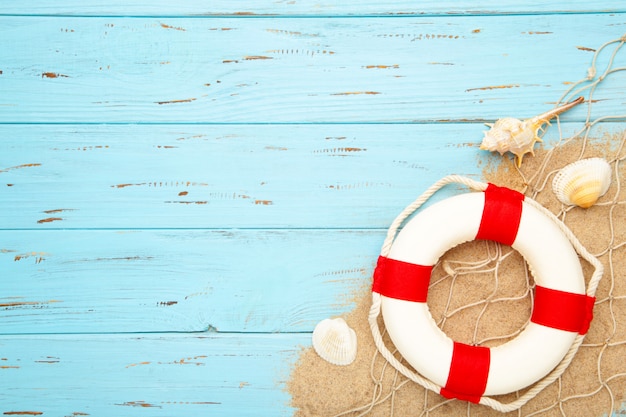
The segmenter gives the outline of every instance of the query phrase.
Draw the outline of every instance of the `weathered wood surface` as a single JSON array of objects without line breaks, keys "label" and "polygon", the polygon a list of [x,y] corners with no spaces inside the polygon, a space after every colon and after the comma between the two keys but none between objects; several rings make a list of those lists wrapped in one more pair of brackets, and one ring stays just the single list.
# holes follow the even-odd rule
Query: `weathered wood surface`
[{"label": "weathered wood surface", "polygon": [[247,2],[216,0],[206,3],[189,0],[174,2],[163,0],[124,2],[119,0],[103,2],[74,0],[56,1],[52,4],[44,0],[34,0],[27,3],[15,2],[3,2],[0,6],[0,15],[64,15],[97,16],[109,15],[118,16],[219,16],[233,15],[240,17],[273,16],[369,16],[383,15],[387,16],[442,15],[469,15],[482,14],[495,15],[502,14],[589,13],[596,12],[605,13],[626,11],[624,3],[620,0],[606,0],[599,2],[572,0],[565,2],[553,1],[549,2],[537,0],[497,2],[481,0],[477,1],[446,1],[428,0],[417,2],[407,0],[388,2],[369,0],[323,1],[309,0],[253,1]]},{"label": "weathered wood surface", "polygon": [[[290,367],[317,320],[350,311],[356,293],[366,287],[387,227],[398,212],[432,182],[452,172],[480,178],[483,167],[499,158],[478,150],[484,123],[506,115],[524,117],[545,111],[576,81],[584,77],[597,47],[624,34],[626,9],[622,1],[509,2],[495,6],[486,2],[247,2],[120,2],[1,2],[0,7],[0,410],[5,415],[164,415],[276,416],[292,414],[283,385]],[[626,114],[626,77],[609,76],[595,94],[594,115]],[[562,132],[566,135],[581,128],[586,112],[581,107],[563,117]],[[598,133],[624,130],[624,120],[604,124]],[[611,56],[605,52],[598,61],[600,72]],[[614,65],[626,67],[626,55],[619,55]],[[548,130],[548,140],[558,136],[558,125]]]},{"label": "weathered wood surface", "polygon": [[[494,120],[504,114],[539,114],[557,100],[568,84],[584,78],[594,50],[607,41],[621,36],[624,31],[622,14],[547,15],[392,18],[277,18],[273,19],[211,18],[131,18],[0,17],[3,60],[0,69],[0,123],[341,123],[471,121]],[[596,114],[608,114],[625,101],[626,80],[612,76],[603,87],[604,97],[594,108]],[[599,63],[606,63],[609,57],[605,54]],[[622,56],[615,65],[626,64]],[[569,116],[581,118],[581,111]]]},{"label": "weathered wood surface", "polygon": [[298,343],[307,344],[308,335],[249,335],[179,334],[138,334],[134,335],[66,335],[0,336],[0,414],[7,415],[78,416],[225,416],[274,417],[291,415],[288,394],[279,388],[288,378],[290,366],[297,358]]},{"label": "weathered wood surface", "polygon": [[34,125],[0,125],[2,144],[7,153],[1,156],[0,181],[2,196],[0,200],[0,229],[84,228],[198,228],[260,227],[271,228],[385,228],[398,212],[427,186],[448,173],[455,172],[479,177],[478,161],[487,155],[477,148],[485,126],[477,124],[421,124],[381,126],[361,125],[220,126]]},{"label": "weathered wood surface", "polygon": [[[497,162],[500,157],[478,149],[485,126],[478,123],[439,123],[435,124],[369,125],[200,125],[0,125],[1,145],[6,152],[0,156],[0,229],[76,229],[231,228],[305,228],[384,229],[402,208],[438,179],[451,173],[466,175],[479,179],[486,165]],[[561,123],[562,135],[572,134],[583,127],[583,122]],[[558,138],[559,126],[547,129],[544,139],[547,143]],[[614,122],[601,128],[605,133],[619,130],[622,125]],[[442,196],[457,189],[442,189]]]},{"label": "weathered wood surface", "polygon": [[354,296],[369,281],[384,234],[383,230],[191,230],[158,230],[0,231],[0,266],[3,277],[0,281],[0,319],[2,333],[91,333],[188,331],[253,332],[308,332],[321,319],[348,311],[353,307]]}]

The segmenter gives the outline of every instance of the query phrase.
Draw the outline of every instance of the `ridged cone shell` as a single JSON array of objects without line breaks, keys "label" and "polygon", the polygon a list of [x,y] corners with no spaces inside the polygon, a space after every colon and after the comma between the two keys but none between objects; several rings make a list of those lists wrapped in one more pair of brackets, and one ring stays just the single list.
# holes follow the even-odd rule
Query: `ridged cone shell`
[{"label": "ridged cone shell", "polygon": [[570,205],[575,205],[584,208],[588,208],[597,202],[597,200],[607,192],[611,182],[611,168],[608,162],[601,158],[590,158],[574,162],[564,167],[556,174],[552,184],[553,191],[556,196],[563,204]]},{"label": "ridged cone shell", "polygon": [[355,360],[357,351],[357,339],[355,331],[347,325],[347,323],[341,318],[326,319],[317,324],[313,332],[312,338],[312,342],[314,349],[319,356],[330,363],[337,365],[349,365]]},{"label": "ridged cone shell", "polygon": [[484,137],[481,144],[480,149],[499,152],[501,155],[509,151],[516,156],[518,168],[521,165],[524,155],[528,153],[533,154],[533,149],[536,142],[542,142],[538,134],[544,124],[548,123],[551,119],[577,105],[584,101],[583,96],[539,115],[523,121],[511,117],[507,117],[499,119],[493,124],[487,123],[490,129],[484,132]]}]

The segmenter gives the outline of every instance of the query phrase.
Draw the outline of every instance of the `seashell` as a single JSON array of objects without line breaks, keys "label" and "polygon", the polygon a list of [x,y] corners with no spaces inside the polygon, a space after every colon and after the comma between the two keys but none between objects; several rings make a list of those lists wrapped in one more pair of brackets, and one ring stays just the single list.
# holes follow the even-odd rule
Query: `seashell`
[{"label": "seashell", "polygon": [[611,182],[611,169],[609,163],[605,160],[601,158],[590,158],[577,161],[570,164],[561,169],[554,177],[552,185],[553,192],[562,203],[568,205],[575,205],[585,208],[591,207],[603,195],[607,192]]},{"label": "seashell", "polygon": [[320,357],[329,362],[336,365],[349,365],[355,360],[357,351],[357,339],[355,331],[347,325],[347,323],[341,318],[326,319],[317,324],[313,332],[312,339],[312,343],[315,350]]},{"label": "seashell", "polygon": [[499,152],[501,155],[507,152],[513,153],[516,157],[517,167],[521,166],[523,156],[527,153],[535,154],[533,149],[535,142],[542,142],[538,135],[539,130],[543,130],[542,126],[558,115],[583,102],[584,97],[578,97],[577,99],[537,116],[523,121],[511,117],[507,117],[497,120],[494,124],[489,123],[485,124],[491,128],[484,132],[484,137],[479,149]]}]

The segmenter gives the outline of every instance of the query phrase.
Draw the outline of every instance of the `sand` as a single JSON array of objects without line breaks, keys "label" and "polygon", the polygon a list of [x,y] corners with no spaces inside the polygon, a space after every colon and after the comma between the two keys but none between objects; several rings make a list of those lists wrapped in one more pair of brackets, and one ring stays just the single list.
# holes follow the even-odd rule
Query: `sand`
[{"label": "sand", "polygon": [[[621,408],[626,395],[626,234],[626,193],[620,186],[626,174],[624,163],[618,163],[611,187],[598,204],[588,209],[565,207],[555,199],[550,187],[556,170],[578,159],[598,156],[609,160],[616,167],[616,159],[624,159],[626,150],[620,148],[623,136],[606,134],[593,140],[573,139],[550,150],[537,149],[534,156],[526,156],[520,171],[508,156],[492,155],[484,167],[485,180],[520,191],[537,200],[563,220],[588,250],[599,258],[605,267],[605,273],[597,291],[593,322],[583,344],[565,373],[519,410],[506,414],[524,416],[601,416]],[[332,365],[319,358],[312,348],[304,348],[290,376],[287,387],[297,416],[421,416],[498,416],[502,414],[487,407],[456,400],[448,400],[419,386],[400,375],[377,354],[370,331],[367,318],[371,302],[370,282],[366,282],[356,297],[357,308],[344,317],[357,334],[359,346],[356,362],[344,367]],[[531,294],[533,281],[523,257],[511,248],[488,242],[475,241],[461,245],[446,253],[434,269],[429,292],[428,305],[440,327],[451,337],[460,342],[493,346],[506,342],[527,324],[531,310]],[[496,398],[505,403],[516,398],[519,392]],[[476,270],[466,268],[467,262],[481,262],[485,264]],[[584,262],[584,276],[588,279],[593,269]],[[393,351],[393,345],[387,340],[387,346]]]}]

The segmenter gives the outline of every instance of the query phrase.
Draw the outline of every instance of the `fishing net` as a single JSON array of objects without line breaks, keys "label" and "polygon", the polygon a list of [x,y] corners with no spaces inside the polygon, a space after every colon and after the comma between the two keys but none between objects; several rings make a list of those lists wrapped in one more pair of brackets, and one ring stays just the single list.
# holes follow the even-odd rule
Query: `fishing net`
[{"label": "fishing net", "polygon": [[[626,119],[626,115],[593,116],[592,107],[602,98],[599,85],[626,68],[615,65],[616,57],[626,41],[626,36],[606,43],[596,50],[586,77],[571,85],[556,104],[566,102],[577,96],[585,95],[586,119],[578,130],[564,133],[558,119],[553,123],[559,138],[548,150],[538,150],[534,158],[526,158],[521,167],[506,159],[491,157],[492,164],[484,171],[488,181],[520,191],[538,202],[564,223],[588,251],[602,263],[605,273],[597,286],[593,324],[567,367],[548,381],[495,399],[499,403],[516,403],[515,409],[506,414],[522,416],[567,416],[610,415],[621,408],[626,395],[626,193],[622,187],[626,172],[626,132],[613,131],[609,121]],[[376,348],[367,323],[371,300],[370,293],[364,293],[357,309],[346,319],[359,335],[360,351],[355,364],[341,369],[324,363],[310,350],[303,353],[288,384],[298,415],[349,416],[497,416],[503,413],[482,405],[446,398],[425,388],[389,363],[396,362],[410,369],[383,331],[382,341],[393,357],[384,358]],[[509,341],[520,333],[528,323],[532,309],[534,280],[523,257],[510,247],[489,241],[473,241],[458,246],[446,253],[433,269],[428,298],[429,309],[438,325],[452,339],[468,344],[494,347]],[[589,209],[563,205],[554,196],[550,183],[559,169],[573,161],[600,156],[610,163],[613,178],[608,193]],[[582,259],[587,284],[593,275],[594,267]],[[607,63],[601,72],[598,67],[600,61]],[[382,320],[378,317],[378,325],[383,328]]]}]

